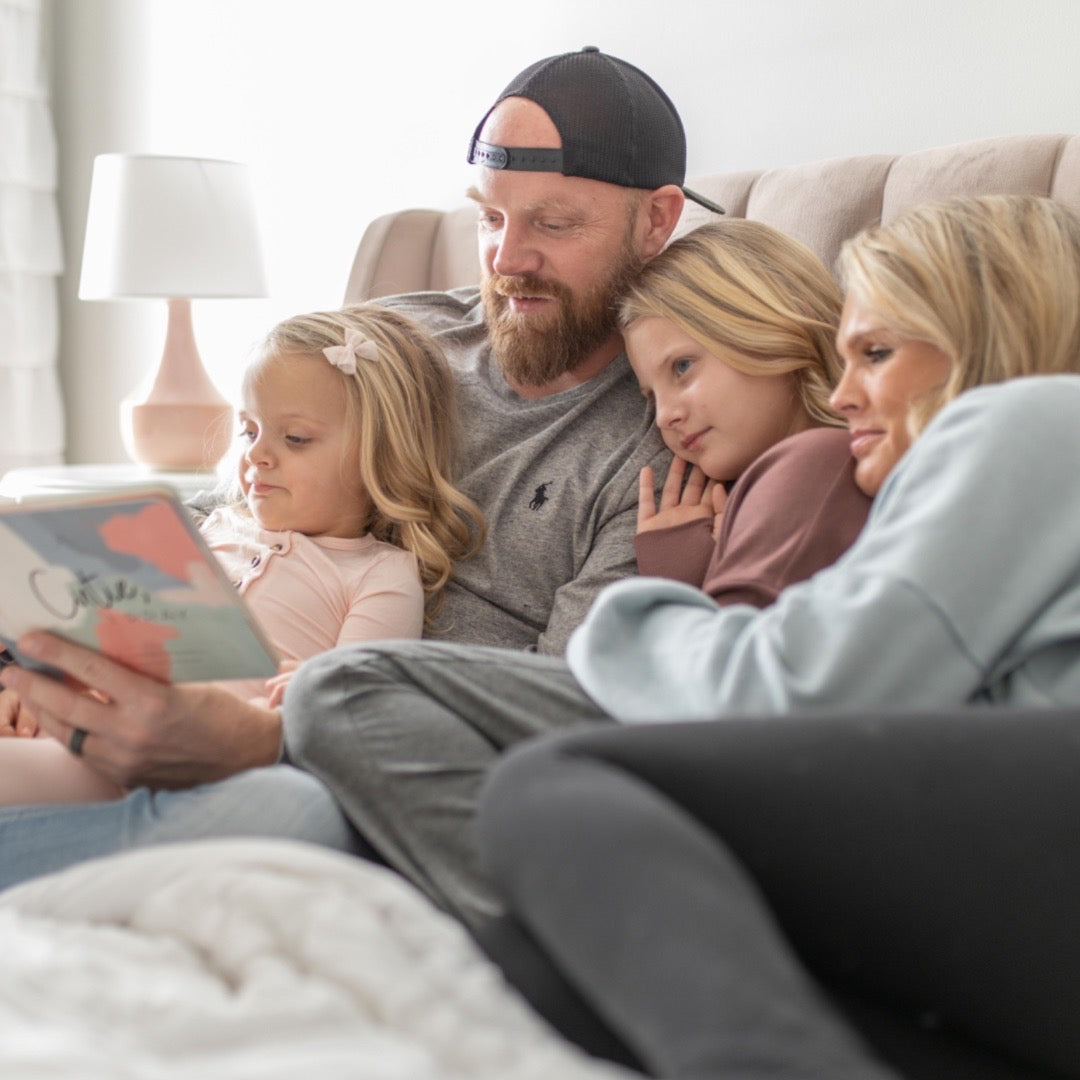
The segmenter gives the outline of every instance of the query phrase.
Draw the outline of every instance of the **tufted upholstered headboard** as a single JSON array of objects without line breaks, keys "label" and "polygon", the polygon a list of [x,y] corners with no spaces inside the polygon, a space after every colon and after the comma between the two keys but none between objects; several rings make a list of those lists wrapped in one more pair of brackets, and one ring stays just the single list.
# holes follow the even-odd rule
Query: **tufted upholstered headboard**
[{"label": "tufted upholstered headboard", "polygon": [[[723,205],[729,215],[763,221],[808,244],[831,268],[843,240],[866,226],[893,218],[899,211],[915,203],[961,195],[1000,193],[1025,193],[1052,196],[1080,212],[1080,135],[1017,135],[982,140],[897,155],[873,155],[838,158],[770,170],[709,174],[688,179],[688,185]],[[476,208],[467,204],[456,210],[405,209],[373,219],[359,242],[344,300],[352,302],[395,293],[431,289],[440,290],[478,282],[480,273],[475,236]],[[688,201],[677,235],[713,217],[708,211]]]}]

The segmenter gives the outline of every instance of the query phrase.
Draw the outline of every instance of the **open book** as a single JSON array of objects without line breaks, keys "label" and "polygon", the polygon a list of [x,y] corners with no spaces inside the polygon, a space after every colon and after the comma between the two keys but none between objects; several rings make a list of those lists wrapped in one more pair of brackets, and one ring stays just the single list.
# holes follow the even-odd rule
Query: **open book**
[{"label": "open book", "polygon": [[164,683],[272,676],[277,671],[276,652],[207,546],[175,491],[163,485],[144,488],[0,505],[0,642],[21,666],[42,668],[19,654],[16,640],[28,630],[44,629],[100,652]]}]

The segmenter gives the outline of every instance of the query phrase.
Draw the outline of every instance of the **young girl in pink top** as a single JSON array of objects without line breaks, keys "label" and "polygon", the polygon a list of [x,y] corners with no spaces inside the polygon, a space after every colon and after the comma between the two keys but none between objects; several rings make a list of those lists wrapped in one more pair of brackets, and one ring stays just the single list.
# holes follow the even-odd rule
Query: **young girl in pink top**
[{"label": "young girl in pink top", "polygon": [[[209,513],[199,528],[283,658],[276,678],[225,683],[236,694],[277,703],[292,672],[303,660],[339,645],[384,638],[418,638],[440,606],[441,592],[457,560],[467,557],[482,540],[484,522],[475,504],[455,488],[450,477],[457,443],[454,381],[440,348],[410,320],[374,304],[297,316],[274,327],[260,346],[242,384],[236,472],[229,486],[232,500]],[[56,741],[43,737],[0,742],[0,804],[95,800],[120,795],[120,789],[94,773]],[[0,692],[0,735],[36,737],[38,725],[11,691]]]}]

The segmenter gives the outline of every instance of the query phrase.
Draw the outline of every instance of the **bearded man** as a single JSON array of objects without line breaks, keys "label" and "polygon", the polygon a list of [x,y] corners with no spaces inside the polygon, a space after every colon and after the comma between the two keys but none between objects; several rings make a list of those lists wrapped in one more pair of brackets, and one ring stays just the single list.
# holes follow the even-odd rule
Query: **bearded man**
[{"label": "bearded man", "polygon": [[669,459],[626,359],[616,323],[617,302],[629,278],[667,243],[684,203],[685,141],[679,116],[663,91],[640,70],[591,48],[539,61],[507,85],[474,132],[468,159],[479,167],[469,195],[477,207],[482,286],[385,300],[432,330],[457,371],[466,445],[460,486],[485,510],[489,536],[480,555],[459,567],[447,591],[444,610],[434,636],[453,641],[532,649],[557,656],[601,587],[634,571],[632,541],[636,524],[637,478],[643,464],[664,476]]}]

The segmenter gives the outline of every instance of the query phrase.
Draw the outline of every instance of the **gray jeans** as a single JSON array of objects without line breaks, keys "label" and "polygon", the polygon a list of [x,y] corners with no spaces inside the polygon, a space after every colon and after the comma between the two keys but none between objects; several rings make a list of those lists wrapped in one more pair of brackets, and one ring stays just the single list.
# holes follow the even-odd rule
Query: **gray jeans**
[{"label": "gray jeans", "polygon": [[283,706],[288,759],[316,776],[331,790],[352,823],[387,863],[409,879],[439,906],[473,927],[502,909],[479,867],[474,831],[480,788],[490,768],[507,748],[532,736],[591,723],[612,722],[585,694],[561,659],[524,652],[432,642],[397,642],[337,649],[306,662],[290,682]]}]

